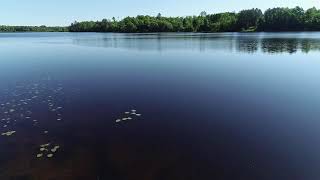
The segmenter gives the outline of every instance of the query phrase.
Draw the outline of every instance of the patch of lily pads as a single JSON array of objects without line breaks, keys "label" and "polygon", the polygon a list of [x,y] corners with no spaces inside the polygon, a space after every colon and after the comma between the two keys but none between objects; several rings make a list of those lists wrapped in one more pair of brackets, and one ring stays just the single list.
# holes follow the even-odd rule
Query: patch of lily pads
[{"label": "patch of lily pads", "polygon": [[16,133],[16,131],[9,131],[4,133],[0,134],[3,136],[10,136]]},{"label": "patch of lily pads", "polygon": [[52,158],[56,152],[57,152],[59,148],[60,150],[60,146],[58,145],[54,145],[51,143],[46,143],[48,144],[43,144],[39,146],[39,151],[37,155],[35,156],[38,158],[46,157],[47,158]]},{"label": "patch of lily pads", "polygon": [[117,119],[116,120],[115,122],[118,123],[124,122],[125,121],[132,120],[136,118],[141,116],[141,114],[136,112],[138,111],[134,109],[132,109],[132,110],[124,112],[124,115]]},{"label": "patch of lily pads", "polygon": [[[64,107],[62,105],[62,98],[60,97],[64,95],[62,84],[50,83],[51,79],[48,75],[49,78],[43,79],[36,83],[17,83],[14,88],[7,88],[3,90],[1,99],[0,108],[0,128],[1,136],[6,136],[6,137],[15,135],[16,131],[12,131],[22,126],[27,125],[32,126],[39,130],[32,130],[32,132],[38,132],[47,137],[51,135],[47,126],[48,123],[43,123],[44,120],[43,117],[39,116],[37,112],[37,105],[42,104],[45,109],[42,110],[46,111],[46,108],[50,114],[50,119],[57,121],[61,121],[65,120],[63,116]],[[55,153],[59,150],[60,146],[55,144],[48,143],[40,145],[40,146],[36,155],[37,158],[41,158],[43,157],[50,158],[54,157]]]}]

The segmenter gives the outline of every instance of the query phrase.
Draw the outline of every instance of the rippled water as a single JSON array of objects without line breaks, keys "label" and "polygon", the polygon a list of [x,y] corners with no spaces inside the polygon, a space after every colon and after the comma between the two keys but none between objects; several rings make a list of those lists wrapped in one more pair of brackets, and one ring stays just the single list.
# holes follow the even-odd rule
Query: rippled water
[{"label": "rippled water", "polygon": [[273,179],[320,179],[320,173],[320,130],[320,97],[318,93],[320,86],[320,33],[232,33],[210,34],[175,33],[161,34],[110,34],[86,33],[0,33],[0,134],[0,180],[67,180],[110,179],[116,180],[155,179]]}]

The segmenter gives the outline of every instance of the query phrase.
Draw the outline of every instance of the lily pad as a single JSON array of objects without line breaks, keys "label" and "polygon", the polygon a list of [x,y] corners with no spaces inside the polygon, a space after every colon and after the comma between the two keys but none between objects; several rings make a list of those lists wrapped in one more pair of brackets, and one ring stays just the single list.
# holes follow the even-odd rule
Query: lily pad
[{"label": "lily pad", "polygon": [[53,157],[53,154],[48,154],[47,157],[49,158]]},{"label": "lily pad", "polygon": [[43,156],[43,154],[37,154],[37,156],[35,157],[39,158]]}]

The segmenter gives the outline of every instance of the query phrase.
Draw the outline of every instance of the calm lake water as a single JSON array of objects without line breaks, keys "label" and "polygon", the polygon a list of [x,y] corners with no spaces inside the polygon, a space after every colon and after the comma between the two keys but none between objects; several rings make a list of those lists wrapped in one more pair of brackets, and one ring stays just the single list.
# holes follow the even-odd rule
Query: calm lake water
[{"label": "calm lake water", "polygon": [[110,34],[88,33],[1,33],[0,37],[0,134],[0,180],[186,180],[239,179],[280,180],[320,180],[320,33],[268,33],[174,34]]}]

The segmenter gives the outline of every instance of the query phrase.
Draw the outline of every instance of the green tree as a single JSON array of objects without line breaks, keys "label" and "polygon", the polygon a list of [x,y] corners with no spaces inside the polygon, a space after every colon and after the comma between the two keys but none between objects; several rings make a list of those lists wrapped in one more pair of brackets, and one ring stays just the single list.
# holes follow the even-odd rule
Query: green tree
[{"label": "green tree", "polygon": [[257,29],[256,28],[258,24],[259,19],[262,18],[263,14],[261,10],[256,8],[253,9],[247,10],[243,10],[239,12],[238,16],[237,27],[238,25],[238,30],[245,30],[251,28]]}]

